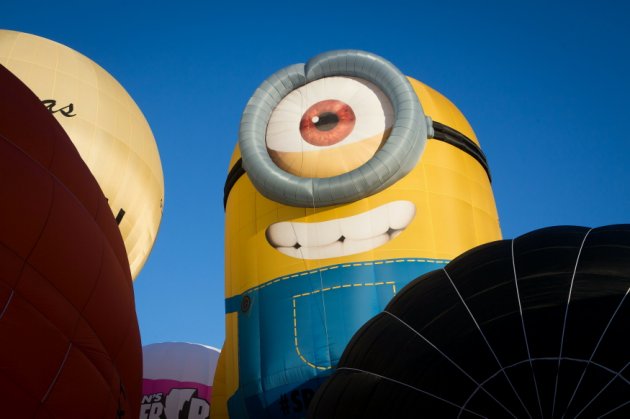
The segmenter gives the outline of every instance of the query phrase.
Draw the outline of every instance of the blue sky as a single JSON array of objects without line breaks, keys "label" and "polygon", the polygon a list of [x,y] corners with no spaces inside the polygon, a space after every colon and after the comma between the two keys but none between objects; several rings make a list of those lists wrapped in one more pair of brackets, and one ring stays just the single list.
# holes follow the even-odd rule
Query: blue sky
[{"label": "blue sky", "polygon": [[239,2],[235,5],[205,1],[109,1],[106,5],[93,2],[3,0],[0,15],[0,28],[34,33],[62,43],[90,57],[112,74],[135,99],[151,125],[160,151],[165,178],[165,208],[160,231],[153,252],[135,284],[136,302],[143,344],[165,341],[186,341],[223,346],[223,186],[236,139],[241,112],[257,85],[278,69],[331,49],[352,48],[368,50],[389,59],[405,73],[426,83],[449,97],[468,117],[488,158],[504,237],[510,238],[540,227],[562,224],[594,226],[630,222],[630,99],[630,6],[621,1],[560,2],[452,1]]}]

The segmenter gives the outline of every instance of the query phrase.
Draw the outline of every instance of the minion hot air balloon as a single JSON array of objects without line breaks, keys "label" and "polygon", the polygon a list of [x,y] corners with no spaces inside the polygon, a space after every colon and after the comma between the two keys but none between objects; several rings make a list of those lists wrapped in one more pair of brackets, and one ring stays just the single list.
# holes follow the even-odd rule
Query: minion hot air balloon
[{"label": "minion hot air balloon", "polygon": [[349,50],[324,53],[303,64],[292,65],[272,75],[256,91],[243,112],[237,147],[232,158],[225,187],[226,227],[226,340],[216,373],[211,417],[303,417],[315,390],[336,365],[351,336],[370,318],[381,311],[401,287],[422,274],[445,265],[448,260],[477,245],[501,238],[486,159],[468,122],[453,104],[428,86],[404,76],[393,64],[371,53]]}]

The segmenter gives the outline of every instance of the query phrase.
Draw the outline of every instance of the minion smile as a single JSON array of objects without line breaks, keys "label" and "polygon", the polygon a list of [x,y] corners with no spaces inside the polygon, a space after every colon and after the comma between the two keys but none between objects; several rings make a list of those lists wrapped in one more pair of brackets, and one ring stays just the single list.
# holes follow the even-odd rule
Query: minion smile
[{"label": "minion smile", "polygon": [[392,202],[354,216],[315,223],[307,223],[286,221],[272,224],[266,231],[266,237],[269,243],[278,251],[288,256],[300,259],[324,259],[351,255],[371,250],[385,244],[396,237],[408,226],[415,216],[416,209],[412,201],[401,201]]}]

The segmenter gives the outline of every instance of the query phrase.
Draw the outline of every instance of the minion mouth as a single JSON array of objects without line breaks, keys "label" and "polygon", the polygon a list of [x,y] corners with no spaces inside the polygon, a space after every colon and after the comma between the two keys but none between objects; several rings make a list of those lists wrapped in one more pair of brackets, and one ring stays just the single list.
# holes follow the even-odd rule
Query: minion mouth
[{"label": "minion mouth", "polygon": [[289,221],[274,223],[266,229],[266,237],[268,241],[275,249],[288,256],[300,259],[307,259],[312,260],[346,256],[368,251],[381,246],[398,236],[410,223],[414,218],[416,209],[414,204],[409,201],[395,201],[354,216],[315,223],[293,222]]}]

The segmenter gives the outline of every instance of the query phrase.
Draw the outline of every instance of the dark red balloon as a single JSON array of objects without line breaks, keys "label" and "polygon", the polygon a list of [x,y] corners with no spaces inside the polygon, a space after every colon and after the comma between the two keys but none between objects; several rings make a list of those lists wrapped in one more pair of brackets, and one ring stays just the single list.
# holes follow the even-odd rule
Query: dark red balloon
[{"label": "dark red balloon", "polygon": [[141,346],[129,266],[123,242],[113,215],[99,186],[63,129],[29,89],[6,69],[0,65],[0,227],[0,401],[0,416],[10,418],[33,417],[41,418],[138,417],[142,374]]}]

